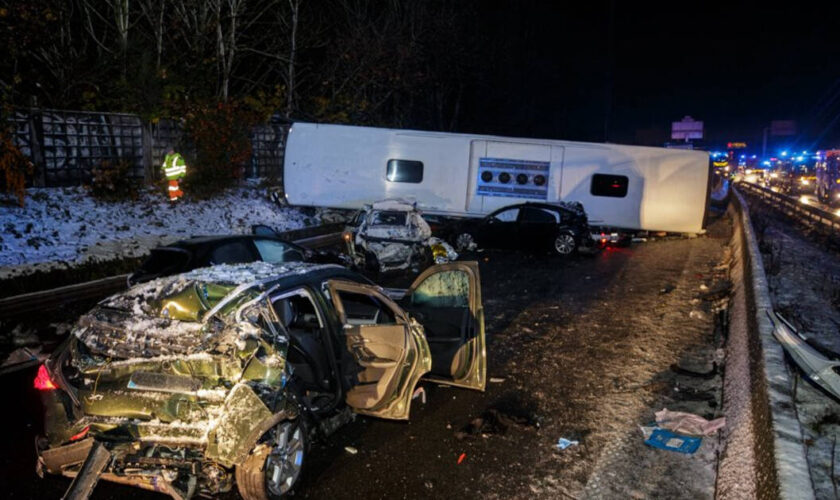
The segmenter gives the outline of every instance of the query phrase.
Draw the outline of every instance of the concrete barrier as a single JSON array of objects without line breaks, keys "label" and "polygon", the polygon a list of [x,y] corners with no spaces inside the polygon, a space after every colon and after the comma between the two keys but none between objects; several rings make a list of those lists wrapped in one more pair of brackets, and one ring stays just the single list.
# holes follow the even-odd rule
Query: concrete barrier
[{"label": "concrete barrier", "polygon": [[731,277],[734,285],[730,314],[730,326],[726,349],[726,370],[724,380],[724,412],[727,418],[726,445],[722,456],[717,479],[717,497],[725,499],[760,498],[813,499],[814,493],[805,453],[801,430],[792,395],[790,375],[785,364],[784,352],[773,336],[772,307],[761,257],[744,198],[733,188],[729,210],[734,226],[732,248]]}]

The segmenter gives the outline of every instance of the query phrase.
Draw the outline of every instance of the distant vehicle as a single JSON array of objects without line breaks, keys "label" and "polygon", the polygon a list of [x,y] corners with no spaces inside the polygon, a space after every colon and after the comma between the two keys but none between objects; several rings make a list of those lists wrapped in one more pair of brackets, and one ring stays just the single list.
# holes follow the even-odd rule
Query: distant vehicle
[{"label": "distant vehicle", "polygon": [[221,265],[142,284],[105,300],[79,319],[67,340],[38,370],[34,384],[44,404],[44,435],[37,439],[38,471],[75,478],[64,498],[88,498],[99,479],[166,493],[174,498],[208,497],[231,491],[234,481],[244,500],[282,499],[292,492],[316,448],[309,445],[316,437],[329,435],[351,420],[353,413],[394,420],[408,420],[416,385],[422,380],[484,392],[486,381],[486,350],[480,277],[477,262],[460,262],[427,268],[396,303],[364,277],[341,266],[303,263],[273,264],[257,262],[233,266]]},{"label": "distant vehicle", "polygon": [[149,257],[142,263],[140,268],[129,276],[127,283],[131,286],[157,278],[185,272],[198,268],[212,266],[218,264],[234,264],[260,261],[279,264],[293,262],[341,263],[337,257],[327,254],[313,251],[291,242],[266,234],[265,229],[256,229],[264,233],[260,235],[234,235],[193,237],[164,246],[152,249]]},{"label": "distant vehicle", "polygon": [[570,255],[582,248],[592,249],[596,244],[592,236],[585,211],[580,203],[545,204],[541,203],[524,203],[501,208],[481,219],[465,219],[455,222],[447,231],[448,238],[455,246],[458,251],[462,251],[477,248],[512,249],[524,249],[550,251],[563,256]]},{"label": "distant vehicle", "polygon": [[828,150],[822,155],[816,167],[815,194],[820,201],[829,205],[840,203],[840,150]]},{"label": "distant vehicle", "polygon": [[697,233],[703,230],[712,177],[708,152],[634,146],[359,127],[326,124],[294,123],[289,131],[284,159],[284,185],[287,202],[295,205],[358,209],[377,200],[395,198],[412,199],[424,213],[460,217],[481,217],[507,205],[528,202],[553,203],[563,201],[579,201],[586,205],[591,225],[624,229]]},{"label": "distant vehicle", "polygon": [[415,204],[400,200],[382,200],[366,206],[354,215],[346,227],[343,236],[348,254],[356,267],[373,271],[384,272],[414,268],[423,268],[434,262],[440,264],[457,258],[457,254],[443,242],[433,238],[430,227]]}]

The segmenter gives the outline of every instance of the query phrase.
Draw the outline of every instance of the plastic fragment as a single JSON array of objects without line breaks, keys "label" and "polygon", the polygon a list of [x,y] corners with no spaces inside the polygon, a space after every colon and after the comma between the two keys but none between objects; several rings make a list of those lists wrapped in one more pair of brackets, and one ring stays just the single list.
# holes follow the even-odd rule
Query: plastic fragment
[{"label": "plastic fragment", "polygon": [[506,380],[505,378],[497,377],[490,377],[489,380],[489,382],[494,383],[502,383]]},{"label": "plastic fragment", "polygon": [[466,453],[462,453],[458,458],[457,460],[457,464],[459,465],[464,461],[466,457]]},{"label": "plastic fragment", "polygon": [[412,400],[417,398],[420,397],[422,404],[426,404],[426,395],[425,391],[423,387],[418,387],[415,391],[412,397]]},{"label": "plastic fragment", "polygon": [[347,446],[344,448],[346,452],[352,455],[356,455],[358,453],[358,449],[354,448],[356,447],[349,446]]},{"label": "plastic fragment", "polygon": [[569,447],[578,445],[579,441],[575,440],[571,440],[564,438],[559,438],[557,444],[555,445],[558,450],[563,450]]}]

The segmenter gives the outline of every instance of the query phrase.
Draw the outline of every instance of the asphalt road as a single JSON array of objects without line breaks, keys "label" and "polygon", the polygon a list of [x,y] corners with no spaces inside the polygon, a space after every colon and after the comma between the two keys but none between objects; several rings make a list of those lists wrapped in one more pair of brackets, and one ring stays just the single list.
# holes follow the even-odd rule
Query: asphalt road
[{"label": "asphalt road", "polygon": [[[709,497],[713,496],[716,443],[711,439],[695,456],[677,456],[643,446],[638,429],[664,406],[712,417],[720,413],[719,376],[701,380],[683,379],[668,368],[674,364],[708,371],[718,346],[710,306],[696,299],[701,285],[713,287],[723,277],[719,267],[729,235],[729,221],[718,217],[707,236],[691,239],[665,239],[568,259],[521,253],[484,252],[471,256],[480,261],[488,340],[488,375],[494,380],[483,394],[425,383],[427,402],[414,401],[410,422],[400,423],[361,417],[312,449],[297,496],[305,498],[464,498]],[[31,384],[35,369],[2,378],[6,436],[0,442],[0,490],[6,498],[60,498],[70,481],[64,478],[35,476],[33,442],[41,426],[41,407]],[[100,483],[93,498],[157,498],[161,496],[119,485]],[[580,444],[562,452],[553,447],[559,437],[577,440]],[[355,455],[346,451],[348,446],[359,450]]]}]

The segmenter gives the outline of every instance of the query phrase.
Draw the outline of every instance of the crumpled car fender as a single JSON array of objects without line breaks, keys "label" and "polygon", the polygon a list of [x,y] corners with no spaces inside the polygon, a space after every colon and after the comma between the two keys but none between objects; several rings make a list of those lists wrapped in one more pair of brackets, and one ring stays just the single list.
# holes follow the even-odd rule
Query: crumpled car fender
[{"label": "crumpled car fender", "polygon": [[208,437],[208,444],[205,454],[207,458],[214,460],[227,467],[240,464],[245,460],[262,435],[282,420],[297,417],[297,413],[285,408],[273,414],[248,384],[240,383],[233,387],[226,400],[221,419]]}]

